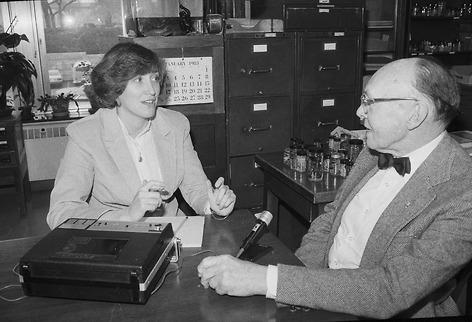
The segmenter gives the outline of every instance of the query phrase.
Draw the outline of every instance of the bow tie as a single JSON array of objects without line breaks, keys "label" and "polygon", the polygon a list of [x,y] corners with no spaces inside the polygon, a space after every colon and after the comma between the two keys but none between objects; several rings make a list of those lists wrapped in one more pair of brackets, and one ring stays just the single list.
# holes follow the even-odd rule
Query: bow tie
[{"label": "bow tie", "polygon": [[379,169],[386,169],[393,166],[398,173],[402,176],[406,173],[410,173],[411,169],[410,161],[408,157],[406,157],[394,158],[391,154],[385,153],[379,153],[378,164]]}]

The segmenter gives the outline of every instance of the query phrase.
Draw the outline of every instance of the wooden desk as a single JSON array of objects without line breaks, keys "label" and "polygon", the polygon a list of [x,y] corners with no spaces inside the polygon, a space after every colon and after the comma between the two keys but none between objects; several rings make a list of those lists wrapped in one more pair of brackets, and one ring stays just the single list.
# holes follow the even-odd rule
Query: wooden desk
[{"label": "wooden desk", "polygon": [[344,181],[343,177],[330,175],[325,173],[322,181],[318,182],[310,181],[306,173],[300,173],[293,170],[283,164],[282,152],[260,155],[256,155],[255,159],[257,164],[264,173],[264,182],[263,207],[273,214],[274,218],[271,224],[271,231],[293,251],[298,247],[302,237],[306,232],[310,224],[323,210],[324,205],[334,200],[337,190]]},{"label": "wooden desk", "polygon": [[[7,302],[0,300],[0,314],[2,321],[141,321],[301,321],[305,320],[316,321],[330,321],[353,320],[352,316],[331,312],[311,310],[307,312],[299,309],[292,313],[289,307],[277,307],[275,301],[267,299],[263,296],[257,296],[242,298],[219,295],[211,289],[205,289],[200,285],[196,267],[207,254],[191,256],[202,249],[213,250],[215,254],[236,253],[241,241],[254,225],[255,219],[247,210],[237,210],[225,222],[206,217],[203,248],[187,248],[183,250],[183,263],[181,273],[177,276],[172,274],[168,276],[160,289],[153,295],[145,305],[101,302],[35,297],[30,297],[14,302]],[[0,242],[0,287],[10,284],[18,284],[18,277],[11,271],[22,255],[38,241],[41,237],[34,237]],[[281,263],[300,265],[298,260],[273,234],[266,234],[261,240],[261,244],[270,245],[274,248],[273,252],[257,261],[262,264]],[[13,298],[23,294],[20,288],[1,291],[1,295]]]}]

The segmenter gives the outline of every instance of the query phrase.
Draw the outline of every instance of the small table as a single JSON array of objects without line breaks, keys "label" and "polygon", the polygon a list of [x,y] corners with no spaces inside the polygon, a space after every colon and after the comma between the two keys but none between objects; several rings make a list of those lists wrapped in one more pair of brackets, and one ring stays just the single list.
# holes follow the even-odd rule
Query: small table
[{"label": "small table", "polygon": [[[196,267],[205,256],[221,254],[235,254],[242,240],[255,224],[255,217],[247,210],[238,210],[225,220],[217,220],[208,216],[205,219],[203,243],[201,248],[184,248],[182,253],[183,259],[180,275],[169,274],[160,289],[143,305],[54,298],[28,297],[15,302],[0,301],[1,321],[163,321],[333,321],[352,320],[357,318],[351,315],[318,310],[292,310],[287,306],[280,306],[273,300],[260,296],[243,297],[221,296],[211,289],[202,288],[198,277]],[[23,254],[42,238],[40,237],[0,241],[0,287],[13,284],[19,284],[17,276],[11,271]],[[302,265],[299,261],[273,234],[269,233],[261,237],[260,244],[273,246],[273,251],[258,260],[259,265],[282,263],[290,265]],[[1,295],[12,298],[24,295],[20,287],[1,291]],[[202,250],[211,250],[211,252],[195,255]]]},{"label": "small table", "polygon": [[278,152],[260,155],[256,155],[255,160],[257,164],[264,173],[264,182],[263,207],[272,213],[274,217],[270,227],[272,232],[292,250],[298,248],[302,237],[307,231],[311,222],[323,212],[323,207],[328,203],[334,200],[336,193],[338,189],[344,181],[343,177],[331,175],[325,172],[323,178],[319,183],[309,180],[307,173],[301,173],[291,169],[283,163],[283,152]]}]

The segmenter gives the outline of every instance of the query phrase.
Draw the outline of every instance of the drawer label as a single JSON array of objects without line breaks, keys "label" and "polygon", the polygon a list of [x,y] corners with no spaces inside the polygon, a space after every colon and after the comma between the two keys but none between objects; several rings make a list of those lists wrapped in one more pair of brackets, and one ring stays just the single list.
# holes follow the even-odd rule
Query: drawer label
[{"label": "drawer label", "polygon": [[256,103],[258,104],[253,104],[253,111],[266,111],[267,109],[267,103]]},{"label": "drawer label", "polygon": [[324,8],[320,8],[319,11],[319,13],[330,13],[330,9]]},{"label": "drawer label", "polygon": [[0,145],[6,145],[9,143],[6,141],[0,141]]},{"label": "drawer label", "polygon": [[336,50],[336,43],[324,43],[324,50],[327,51],[332,51]]},{"label": "drawer label", "polygon": [[254,53],[261,52],[267,52],[268,50],[267,48],[267,44],[260,44],[258,45],[253,45],[253,51]]},{"label": "drawer label", "polygon": [[330,107],[335,106],[335,99],[323,99],[322,102],[322,107]]},{"label": "drawer label", "polygon": [[329,4],[330,2],[330,0],[319,0],[319,3],[322,4]]}]

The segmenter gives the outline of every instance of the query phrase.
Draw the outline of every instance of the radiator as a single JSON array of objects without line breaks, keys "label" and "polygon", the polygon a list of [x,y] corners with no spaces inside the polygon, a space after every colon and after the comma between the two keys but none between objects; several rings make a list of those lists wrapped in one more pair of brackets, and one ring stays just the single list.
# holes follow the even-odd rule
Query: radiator
[{"label": "radiator", "polygon": [[30,181],[50,180],[55,178],[59,165],[64,153],[68,138],[65,129],[72,121],[69,120],[65,121],[59,121],[39,123],[23,123],[23,129],[24,139],[27,158],[28,168]]}]

